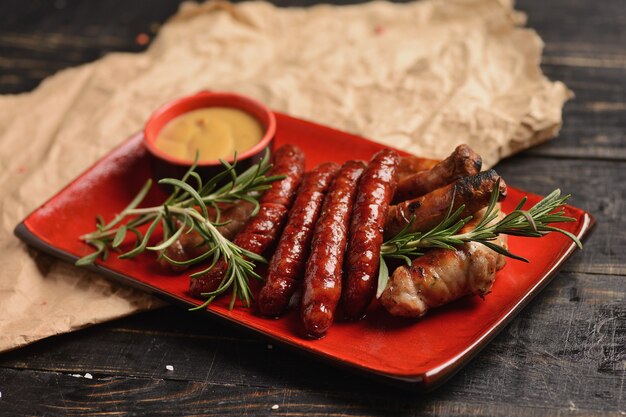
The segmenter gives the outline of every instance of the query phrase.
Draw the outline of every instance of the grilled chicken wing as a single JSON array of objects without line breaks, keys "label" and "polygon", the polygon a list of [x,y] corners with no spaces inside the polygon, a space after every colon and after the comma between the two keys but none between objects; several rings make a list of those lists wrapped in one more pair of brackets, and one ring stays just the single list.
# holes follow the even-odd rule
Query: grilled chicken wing
[{"label": "grilled chicken wing", "polygon": [[[478,295],[483,297],[490,292],[494,282],[496,272],[504,267],[506,258],[482,244],[474,242],[469,242],[456,250],[442,249],[434,249],[415,259],[410,267],[402,266],[396,269],[390,278],[388,284],[381,297],[381,303],[391,315],[406,317],[422,317],[432,308],[441,306],[467,295]],[[484,213],[482,209],[469,224],[462,229],[465,231],[471,230]],[[506,248],[506,235],[501,235],[493,243]],[[505,216],[500,212],[500,217],[494,220],[496,222]]]}]

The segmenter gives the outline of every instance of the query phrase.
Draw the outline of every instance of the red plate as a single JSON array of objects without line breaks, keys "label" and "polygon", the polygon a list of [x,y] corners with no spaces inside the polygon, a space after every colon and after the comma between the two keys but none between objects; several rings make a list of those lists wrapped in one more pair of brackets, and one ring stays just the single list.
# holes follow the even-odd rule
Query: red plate
[{"label": "red plate", "polygon": [[[477,297],[469,297],[437,310],[420,320],[407,320],[391,317],[379,308],[357,323],[336,323],[323,340],[311,341],[301,337],[297,314],[293,311],[281,320],[260,318],[250,309],[238,307],[229,312],[226,299],[219,300],[207,310],[208,314],[220,317],[268,337],[338,364],[424,389],[432,388],[446,380],[494,337],[521,308],[545,286],[556,270],[575,249],[575,245],[562,235],[554,233],[541,239],[533,240],[511,237],[509,241],[511,251],[530,260],[530,264],[509,260],[507,266],[499,273],[492,293],[484,301]],[[77,237],[95,229],[95,216],[98,212],[108,221],[129,202],[150,175],[147,154],[141,143],[141,135],[135,135],[110,153],[25,219],[14,232],[29,245],[70,262],[93,251]],[[359,137],[277,113],[276,145],[291,143],[300,146],[306,152],[308,169],[328,160],[340,162],[350,159],[369,159],[382,145]],[[154,261],[154,254],[144,254],[132,260],[121,260],[114,255],[90,268],[105,276],[186,306],[194,306],[200,302],[187,295],[188,275],[177,276],[160,269]],[[566,214],[577,219],[576,223],[565,224],[565,228],[580,238],[589,230],[595,220],[581,209],[566,206]],[[528,195],[530,204],[536,203],[540,197],[510,187],[503,209],[508,212],[524,195]],[[163,194],[156,188],[148,198],[147,205],[154,205],[163,200]]]}]

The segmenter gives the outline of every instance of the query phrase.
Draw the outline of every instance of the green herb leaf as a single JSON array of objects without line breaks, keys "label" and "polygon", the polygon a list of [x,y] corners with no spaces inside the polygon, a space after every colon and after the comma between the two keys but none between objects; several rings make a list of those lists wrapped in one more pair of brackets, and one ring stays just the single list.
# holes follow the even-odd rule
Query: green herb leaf
[{"label": "green herb leaf", "polygon": [[[206,302],[201,308],[214,300],[216,296],[230,290],[235,298],[240,298],[245,305],[249,305],[252,296],[248,284],[249,279],[260,279],[259,275],[254,272],[255,264],[267,262],[262,256],[246,251],[224,238],[217,228],[229,222],[220,220],[222,207],[237,204],[241,201],[246,201],[254,205],[253,216],[259,211],[258,199],[261,192],[270,188],[271,183],[284,177],[266,175],[271,168],[268,151],[259,162],[237,176],[236,170],[237,158],[232,164],[222,160],[223,171],[207,181],[203,181],[200,175],[196,172],[198,156],[184,176],[180,179],[166,178],[159,183],[173,186],[173,191],[163,204],[154,207],[138,208],[149,192],[152,181],[148,181],[127,207],[108,224],[98,215],[96,222],[96,231],[82,236],[81,239],[94,247],[95,251],[77,261],[77,265],[90,265],[99,257],[106,258],[109,247],[116,248],[122,243],[129,231],[134,234],[136,238],[132,249],[120,255],[119,258],[132,258],[147,250],[159,252],[159,257],[176,266],[185,267],[207,260],[211,262],[209,268],[213,268],[220,259],[226,261],[229,269],[217,292],[213,295],[209,294]],[[190,233],[193,230],[201,239],[197,247],[206,247],[206,251],[195,258],[183,261],[176,261],[166,256],[165,250],[181,238],[182,233]],[[149,243],[159,225],[163,230],[161,243],[150,245]],[[216,217],[211,220],[207,206],[212,207]],[[139,227],[150,224],[144,234],[140,231]],[[124,225],[118,226],[124,220],[128,220]],[[182,226],[178,227],[177,222],[182,222]],[[190,180],[196,187],[189,184]]]},{"label": "green herb leaf", "polygon": [[146,249],[152,251],[159,251],[164,250],[170,246],[177,240],[184,230],[185,226],[186,228],[186,223],[184,223],[177,231],[166,240],[160,244],[155,246],[147,246]]},{"label": "green herb leaf", "polygon": [[389,277],[389,271],[387,265],[383,256],[380,256],[380,260],[378,278],[378,283],[376,295],[376,298],[380,298],[387,285]]},{"label": "green herb leaf", "polygon": [[112,243],[112,247],[115,248],[119,246],[123,241],[126,235],[127,229],[127,227],[123,225],[119,227],[116,233]]},{"label": "green herb leaf", "polygon": [[95,261],[104,251],[106,247],[106,243],[99,241],[92,242],[87,242],[97,248],[96,251],[77,260],[75,263],[76,266],[81,266],[92,265]]},{"label": "green herb leaf", "polygon": [[155,230],[160,221],[160,214],[153,221],[146,232],[139,246],[138,246],[132,250],[127,252],[120,255],[119,258],[126,259],[135,257],[141,253],[146,249],[148,242]]},{"label": "green herb leaf", "polygon": [[209,217],[207,208],[205,203],[200,195],[197,191],[193,189],[190,185],[179,180],[174,179],[170,178],[166,178],[159,181],[159,184],[167,184],[176,186],[181,189],[188,193],[193,199],[200,207],[202,211],[202,215],[206,218]]},{"label": "green herb leaf", "polygon": [[[492,241],[500,234],[536,238],[542,237],[552,232],[561,233],[576,243],[578,247],[582,249],[582,244],[576,236],[569,232],[551,225],[555,223],[564,223],[576,220],[566,216],[563,207],[570,196],[561,197],[560,189],[555,190],[526,211],[522,209],[528,198],[523,197],[514,210],[495,223],[494,222],[498,215],[496,204],[499,198],[499,180],[491,195],[489,204],[482,219],[470,231],[463,233],[458,233],[471,219],[471,217],[460,219],[464,208],[460,208],[453,213],[451,206],[446,217],[434,228],[425,232],[408,232],[413,219],[394,237],[384,243],[381,249],[381,258],[394,258],[407,260],[411,257],[420,256],[425,249],[434,248],[441,248],[453,250],[459,245],[469,242],[478,242],[503,255],[513,259],[528,262],[525,258],[514,254]],[[384,261],[381,261],[377,298],[387,284],[388,272],[383,270]]]},{"label": "green herb leaf", "polygon": [[143,200],[146,196],[152,185],[152,180],[148,179],[142,188],[139,192],[127,207],[119,214],[115,218],[112,222],[106,225],[106,229],[110,229],[116,225],[120,222],[126,217],[126,213],[131,210],[135,209]]}]

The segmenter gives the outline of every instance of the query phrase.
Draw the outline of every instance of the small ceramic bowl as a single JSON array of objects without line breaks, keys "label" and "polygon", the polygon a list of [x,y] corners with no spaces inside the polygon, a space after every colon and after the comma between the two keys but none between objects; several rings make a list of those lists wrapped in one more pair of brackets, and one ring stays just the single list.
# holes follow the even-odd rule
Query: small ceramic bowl
[{"label": "small ceramic bowl", "polygon": [[[246,112],[259,121],[264,130],[264,136],[255,146],[237,156],[236,172],[240,173],[260,161],[267,148],[271,151],[276,129],[276,120],[274,114],[264,105],[248,97],[233,93],[204,91],[197,94],[180,98],[166,104],[154,112],[145,125],[143,142],[149,152],[154,176],[157,180],[163,178],[181,178],[193,163],[169,155],[161,151],[154,145],[160,131],[169,121],[182,114],[198,109],[217,106],[235,108]],[[218,160],[211,160],[198,163],[197,171],[203,179],[211,178],[220,172],[224,168]],[[224,159],[232,163],[233,157]]]}]

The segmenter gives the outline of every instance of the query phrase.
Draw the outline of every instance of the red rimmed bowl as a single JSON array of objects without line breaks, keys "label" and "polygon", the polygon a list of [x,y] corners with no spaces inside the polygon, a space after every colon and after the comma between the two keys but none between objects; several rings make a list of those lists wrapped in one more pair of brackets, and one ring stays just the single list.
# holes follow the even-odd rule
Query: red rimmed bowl
[{"label": "red rimmed bowl", "polygon": [[[260,161],[267,149],[272,150],[276,129],[276,120],[274,114],[264,105],[248,97],[234,93],[204,91],[193,95],[180,98],[166,104],[154,112],[146,124],[144,129],[143,142],[149,153],[154,177],[158,179],[165,178],[181,178],[191,166],[191,162],[168,155],[155,146],[155,142],[161,129],[174,118],[188,112],[209,107],[228,107],[241,110],[249,114],[259,121],[264,130],[264,134],[260,141],[253,147],[238,155],[236,170],[239,174]],[[212,178],[224,168],[218,160],[211,160],[198,163],[197,173],[204,179]],[[232,163],[234,157],[224,159]]]}]

